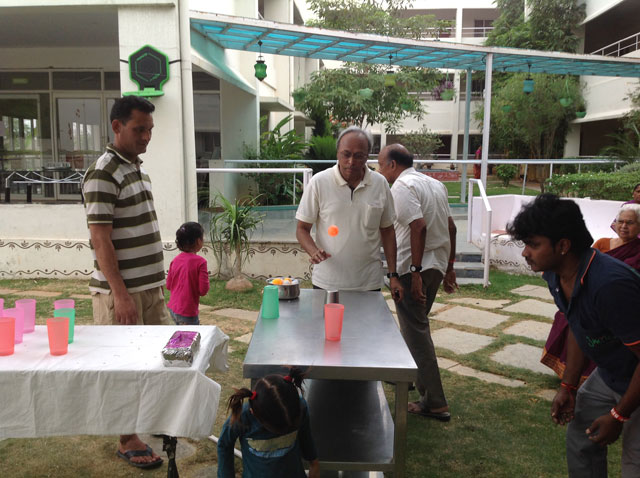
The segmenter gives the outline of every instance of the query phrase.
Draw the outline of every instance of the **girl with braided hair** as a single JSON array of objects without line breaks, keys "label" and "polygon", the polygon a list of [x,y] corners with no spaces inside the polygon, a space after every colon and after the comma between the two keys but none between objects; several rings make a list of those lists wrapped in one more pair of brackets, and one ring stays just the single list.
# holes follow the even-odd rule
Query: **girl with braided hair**
[{"label": "girl with braided hair", "polygon": [[317,453],[311,434],[307,404],[302,395],[303,372],[297,368],[291,368],[288,375],[284,376],[276,374],[266,376],[257,382],[253,391],[246,388],[236,389],[229,399],[228,405],[231,415],[224,424],[218,443],[218,478],[235,478],[234,461],[234,444],[239,438],[242,452],[243,470],[243,478],[257,477],[262,478],[278,477],[289,478],[306,477],[302,461],[303,458],[309,462],[309,478],[315,478],[319,476]]}]

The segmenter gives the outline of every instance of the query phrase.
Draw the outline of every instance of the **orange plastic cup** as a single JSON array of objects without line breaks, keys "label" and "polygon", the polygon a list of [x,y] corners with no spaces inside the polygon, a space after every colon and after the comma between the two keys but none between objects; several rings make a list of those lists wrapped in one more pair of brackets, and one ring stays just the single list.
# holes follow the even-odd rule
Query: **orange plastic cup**
[{"label": "orange plastic cup", "polygon": [[14,354],[15,340],[15,318],[11,317],[0,317],[0,356],[6,356]]},{"label": "orange plastic cup", "polygon": [[344,304],[329,303],[331,304],[325,304],[324,308],[325,330],[325,339],[332,341],[339,341],[341,338],[344,310]]},{"label": "orange plastic cup", "polygon": [[46,319],[50,351],[51,355],[63,355],[67,353],[68,349],[69,321],[69,317],[56,317]]}]

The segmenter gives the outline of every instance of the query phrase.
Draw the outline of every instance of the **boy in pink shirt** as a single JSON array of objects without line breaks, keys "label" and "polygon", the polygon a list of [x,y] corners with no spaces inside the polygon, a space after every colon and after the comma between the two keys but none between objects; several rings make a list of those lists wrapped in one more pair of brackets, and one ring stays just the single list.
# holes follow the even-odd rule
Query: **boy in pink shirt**
[{"label": "boy in pink shirt", "polygon": [[199,297],[207,294],[210,286],[207,270],[207,263],[205,259],[195,254],[203,248],[204,229],[198,222],[186,222],[176,232],[176,244],[182,252],[171,262],[166,282],[167,289],[171,292],[168,309],[176,324],[181,325],[199,325]]}]

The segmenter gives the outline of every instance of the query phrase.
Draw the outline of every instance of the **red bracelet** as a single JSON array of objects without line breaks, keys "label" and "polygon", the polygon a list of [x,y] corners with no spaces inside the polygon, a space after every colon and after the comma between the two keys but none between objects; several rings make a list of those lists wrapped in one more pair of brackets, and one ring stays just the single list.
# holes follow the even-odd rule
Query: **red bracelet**
[{"label": "red bracelet", "polygon": [[576,392],[578,387],[567,383],[565,382],[561,382],[560,386],[565,388],[572,392]]},{"label": "red bracelet", "polygon": [[622,416],[615,408],[614,406],[610,411],[611,416],[618,421],[622,423],[623,423],[629,420],[631,418]]}]

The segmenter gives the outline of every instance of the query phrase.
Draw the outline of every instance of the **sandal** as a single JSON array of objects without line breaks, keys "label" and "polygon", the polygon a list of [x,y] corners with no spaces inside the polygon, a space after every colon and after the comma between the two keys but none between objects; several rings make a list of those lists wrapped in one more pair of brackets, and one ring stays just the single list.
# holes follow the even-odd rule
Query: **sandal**
[{"label": "sandal", "polygon": [[117,456],[123,459],[133,466],[138,468],[147,469],[154,468],[162,465],[163,461],[162,457],[158,457],[158,460],[150,462],[138,462],[130,460],[132,457],[147,456],[151,457],[153,454],[151,447],[147,445],[145,450],[129,450],[123,453],[119,449],[117,452]]},{"label": "sandal", "polygon": [[435,419],[442,422],[449,422],[451,419],[451,415],[449,411],[441,412],[433,412],[422,409],[422,404],[418,401],[410,403],[417,406],[419,410],[415,411],[408,410],[408,413],[423,416],[423,417]]}]

